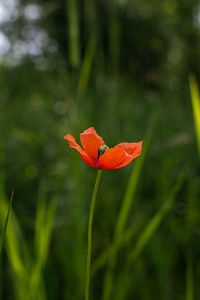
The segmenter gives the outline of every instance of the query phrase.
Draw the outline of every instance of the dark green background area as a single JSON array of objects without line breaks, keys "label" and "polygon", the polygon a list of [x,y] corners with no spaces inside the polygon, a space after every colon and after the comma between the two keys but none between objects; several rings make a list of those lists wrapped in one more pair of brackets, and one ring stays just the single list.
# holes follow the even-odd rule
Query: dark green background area
[{"label": "dark green background area", "polygon": [[[37,253],[34,248],[35,221],[38,202],[48,206],[53,198],[56,208],[47,258],[41,270],[42,283],[36,296],[30,296],[29,288],[14,271],[9,255],[10,247],[6,244],[0,261],[0,300],[55,300],[84,300],[84,284],[87,238],[87,225],[91,198],[97,170],[86,165],[76,151],[69,148],[63,136],[70,132],[80,143],[79,134],[92,125],[110,148],[118,143],[144,141],[144,145],[151,136],[126,222],[125,231],[133,228],[134,234],[120,247],[113,271],[113,282],[110,300],[180,300],[195,300],[200,298],[199,284],[200,272],[199,254],[200,250],[200,205],[199,158],[196,143],[188,76],[193,73],[199,80],[200,70],[200,2],[193,0],[82,0],[20,1],[16,3],[17,16],[1,23],[1,31],[7,38],[10,44],[8,51],[0,56],[0,203],[9,198],[14,187],[13,214],[19,223],[23,237],[15,233],[20,246],[19,252],[29,273],[35,264]],[[93,231],[92,265],[112,243],[116,224],[130,176],[139,158],[121,170],[103,171],[95,211]],[[150,220],[161,208],[179,179],[183,168],[186,168],[184,180],[170,209],[148,241],[135,262],[130,262],[128,257]],[[109,268],[109,260],[91,277],[91,299],[109,300],[104,298],[105,278]],[[40,17],[33,19],[25,17],[29,5],[36,5],[41,12]],[[40,42],[38,54],[31,52],[41,30],[47,36]],[[29,46],[23,55],[17,57],[16,46],[19,41]],[[27,288],[27,293],[24,297],[19,294],[20,285]],[[0,218],[0,228],[5,215]]]}]

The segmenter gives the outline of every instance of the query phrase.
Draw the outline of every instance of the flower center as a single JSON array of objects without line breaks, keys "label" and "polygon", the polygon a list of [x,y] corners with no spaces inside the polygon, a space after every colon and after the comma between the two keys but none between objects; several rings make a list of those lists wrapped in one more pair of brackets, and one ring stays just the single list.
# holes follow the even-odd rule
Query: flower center
[{"label": "flower center", "polygon": [[98,159],[96,160],[99,160],[99,158],[103,153],[109,149],[110,148],[106,145],[102,145],[104,146],[100,146],[98,150]]}]

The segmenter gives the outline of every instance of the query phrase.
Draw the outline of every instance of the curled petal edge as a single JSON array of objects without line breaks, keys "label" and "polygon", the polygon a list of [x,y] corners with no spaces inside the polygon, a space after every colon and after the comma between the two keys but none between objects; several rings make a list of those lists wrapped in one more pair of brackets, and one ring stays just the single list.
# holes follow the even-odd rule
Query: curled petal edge
[{"label": "curled petal edge", "polygon": [[69,147],[72,148],[76,149],[79,153],[82,158],[88,165],[92,167],[97,168],[97,164],[96,166],[95,164],[85,151],[77,144],[75,138],[69,134],[66,134],[64,137],[64,139],[68,140]]},{"label": "curled petal edge", "polygon": [[118,169],[123,167],[129,164],[130,162],[141,154],[142,146],[142,142],[137,142],[139,143],[123,143],[119,144],[112,148],[111,148],[104,153],[99,159],[98,164],[98,168],[105,169],[105,170]]}]

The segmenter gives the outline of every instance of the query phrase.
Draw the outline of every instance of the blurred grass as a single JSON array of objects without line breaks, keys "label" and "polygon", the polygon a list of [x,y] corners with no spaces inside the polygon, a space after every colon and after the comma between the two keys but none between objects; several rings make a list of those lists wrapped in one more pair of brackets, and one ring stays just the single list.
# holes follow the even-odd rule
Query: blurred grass
[{"label": "blurred grass", "polygon": [[12,201],[14,193],[14,189],[11,194],[11,197],[10,197],[8,209],[5,220],[3,224],[3,225],[0,235],[0,256],[2,251],[4,241],[5,239],[6,233],[8,222],[10,216],[12,205]]},{"label": "blurred grass", "polygon": [[66,26],[67,28],[68,36],[69,56],[69,61],[73,68],[74,67],[79,67],[80,63],[80,43],[79,22],[78,9],[79,1],[75,0],[65,0],[66,6],[66,13],[67,19],[66,17],[67,22]]},{"label": "blurred grass", "polygon": [[190,75],[189,78],[190,88],[192,104],[194,121],[197,144],[199,155],[200,157],[200,99],[198,87],[197,81],[194,75]]},{"label": "blurred grass", "polygon": [[180,190],[183,184],[185,179],[186,173],[185,168],[181,173],[175,185],[168,196],[163,205],[157,213],[150,221],[147,225],[144,230],[141,234],[134,248],[129,254],[128,260],[132,261],[130,262],[135,262],[138,257],[146,244],[157,229],[160,224],[167,213],[168,213],[172,206],[176,198],[177,194]]},{"label": "blurred grass", "polygon": [[[134,247],[130,252],[128,256],[128,264],[129,266],[138,259],[138,257],[145,246],[162,221],[166,214],[170,210],[175,199],[178,193],[184,182],[185,178],[185,169],[180,175],[177,181],[171,192],[158,212],[150,221],[146,226],[144,230],[141,233],[139,238]],[[103,299],[110,299],[111,297],[112,287],[113,283],[113,279],[115,272],[114,268],[116,263],[116,256],[115,252],[111,252],[110,260],[109,263],[111,262],[112,263],[111,267],[107,273],[106,273],[104,289],[105,289],[103,296]],[[117,236],[120,242],[120,235]],[[113,259],[114,256],[114,261]]]},{"label": "blurred grass", "polygon": [[80,73],[80,77],[78,87],[78,95],[81,95],[85,93],[88,85],[89,78],[91,73],[92,63],[94,59],[94,57],[96,45],[97,42],[96,37],[92,36],[88,42],[86,49],[86,50],[82,64],[81,70]]},{"label": "blurred grass", "polygon": [[193,275],[194,270],[193,269],[193,262],[192,257],[190,253],[188,253],[187,258],[187,264],[186,281],[186,295],[185,299],[187,300],[191,300],[195,299],[194,296],[194,288],[193,284],[194,280]]},{"label": "blurred grass", "polygon": [[[11,270],[12,270],[12,278],[14,290],[13,295],[17,300],[23,300],[25,294],[27,300],[37,299],[42,300],[46,300],[46,294],[42,274],[47,261],[47,255],[49,250],[53,226],[53,222],[55,214],[55,201],[51,200],[50,204],[46,207],[43,200],[42,202],[38,201],[38,206],[36,218],[35,241],[35,254],[29,248],[23,234],[18,221],[14,213],[8,225],[6,239],[6,250]],[[2,196],[0,200],[0,209],[2,214],[10,210],[13,193],[12,194],[8,205],[6,198]]]},{"label": "blurred grass", "polygon": [[142,168],[149,145],[151,139],[152,131],[152,125],[151,125],[146,136],[145,141],[143,144],[142,156],[138,160],[135,165],[129,179],[124,198],[122,202],[122,206],[120,210],[115,229],[113,240],[111,243],[111,248],[110,255],[108,259],[108,266],[106,274],[105,272],[105,277],[103,289],[103,295],[102,299],[105,300],[110,299],[111,295],[112,285],[113,287],[113,281],[115,266],[118,254],[118,250],[122,240],[122,236],[124,235],[124,229],[128,218],[131,211],[132,204],[140,176]]},{"label": "blurred grass", "polygon": [[[47,299],[58,299],[57,292],[61,288],[61,299],[82,299],[84,288],[84,279],[86,247],[86,229],[88,206],[88,198],[94,178],[94,170],[87,167],[76,153],[68,150],[62,138],[68,131],[76,136],[87,127],[93,125],[109,146],[125,141],[139,141],[144,137],[149,120],[155,110],[151,93],[144,94],[141,88],[131,88],[124,82],[116,80],[116,85],[107,84],[100,76],[93,88],[89,84],[84,92],[87,97],[76,102],[77,89],[75,89],[60,101],[59,97],[66,90],[65,86],[54,104],[53,96],[48,96],[49,104],[44,101],[45,89],[38,92],[27,105],[22,97],[20,107],[13,111],[10,119],[16,120],[16,115],[24,104],[29,117],[21,120],[16,126],[15,121],[11,125],[10,144],[6,142],[5,160],[8,172],[0,173],[6,175],[7,186],[11,184],[18,187],[16,198],[18,199],[6,241],[9,267],[13,275],[7,278],[12,278],[13,294],[17,300],[23,299],[23,295],[30,289],[32,298]],[[189,136],[194,132],[192,126],[186,128],[184,119],[189,116],[188,111],[183,108],[180,117],[172,113],[175,109],[174,98],[170,94],[166,114],[157,113],[158,119],[153,131],[144,138],[143,155],[135,161],[132,172],[130,166],[116,172],[105,172],[94,221],[94,243],[91,287],[97,298],[102,298],[104,275],[109,269],[110,257],[115,260],[111,273],[117,289],[111,289],[111,296],[119,300],[133,296],[140,299],[148,299],[149,295],[166,300],[171,300],[173,293],[173,281],[178,272],[180,278],[177,282],[176,298],[180,298],[195,286],[195,269],[187,285],[182,288],[182,282],[188,275],[188,267],[183,252],[179,257],[184,256],[184,260],[175,255],[173,251],[184,252],[184,248],[179,245],[183,235],[184,222],[182,218],[181,207],[186,200],[190,202],[188,213],[188,226],[195,237],[198,224],[198,201],[191,197],[194,187],[186,192],[186,186],[194,181],[196,160],[191,159],[188,163],[193,166],[186,181],[176,199],[172,215],[164,212],[163,199],[167,199],[169,191],[179,177],[179,169],[188,158],[191,148]],[[52,220],[55,208],[53,203],[46,206],[47,195],[52,199],[59,196],[53,247],[49,248],[53,228]],[[154,277],[159,277],[159,296],[154,295],[156,279],[149,279],[148,268],[153,268]],[[139,248],[135,265],[126,258]],[[145,235],[145,228],[149,225],[148,220],[154,220],[150,234]],[[166,252],[165,248],[171,246],[171,239],[176,250]],[[157,244],[162,244],[163,254],[158,253]],[[145,282],[147,293],[142,290],[140,282]],[[162,111],[158,102],[155,107],[158,112]],[[154,260],[152,256],[157,257],[156,266],[152,267]],[[35,201],[38,196],[38,203],[35,216]],[[162,212],[160,216],[153,216],[155,211]],[[46,133],[37,134],[42,127]],[[196,198],[199,193],[199,188],[196,184]],[[120,224],[120,229],[115,229],[115,224]],[[19,153],[13,161],[13,153]],[[167,221],[161,222],[166,226],[159,224],[163,218]],[[59,107],[66,110],[60,113]],[[139,243],[141,236],[146,237]],[[134,99],[143,99],[139,103]],[[178,271],[185,263],[185,268]],[[134,282],[130,281],[133,273]],[[42,291],[38,297],[37,290]],[[19,199],[23,190],[24,196]],[[155,238],[151,237],[156,230]],[[119,108],[112,114],[115,107]],[[97,99],[94,106],[94,96]],[[189,121],[192,124],[192,114]],[[168,260],[163,259],[168,254]],[[167,239],[162,240],[163,234]],[[7,205],[4,209],[5,216]],[[4,283],[9,280],[4,278]],[[8,268],[4,265],[4,271]],[[195,149],[195,144],[191,145]]]},{"label": "blurred grass", "polygon": [[[190,73],[189,77],[189,81],[191,98],[193,112],[194,128],[196,136],[196,140],[199,157],[200,157],[200,99],[198,85],[197,81],[194,75]],[[194,292],[194,272],[195,270],[194,265],[193,254],[192,256],[191,246],[188,246],[187,249],[186,258],[187,262],[186,279],[186,295],[185,299],[187,300],[191,300],[195,299]],[[198,223],[195,212],[194,205],[194,201],[198,201],[198,197],[196,194],[194,197],[194,183],[190,183],[193,187],[189,194],[188,201],[188,218],[187,216],[188,234],[187,232],[188,238],[186,242],[191,243],[192,239],[191,238],[191,228]]]}]

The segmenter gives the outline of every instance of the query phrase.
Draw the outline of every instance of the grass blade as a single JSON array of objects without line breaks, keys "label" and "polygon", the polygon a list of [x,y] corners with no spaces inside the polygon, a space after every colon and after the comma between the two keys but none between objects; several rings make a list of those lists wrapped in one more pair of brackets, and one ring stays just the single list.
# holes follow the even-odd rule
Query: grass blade
[{"label": "grass blade", "polygon": [[193,287],[193,272],[192,257],[191,252],[190,254],[188,250],[187,258],[187,262],[186,279],[186,300],[194,300]]},{"label": "grass blade", "polygon": [[136,220],[132,226],[125,231],[120,241],[118,240],[116,241],[117,245],[111,245],[106,249],[103,252],[94,262],[92,268],[92,273],[91,271],[92,276],[94,276],[96,272],[104,266],[107,262],[111,256],[113,252],[113,248],[116,249],[117,247],[121,247],[129,242],[139,229],[144,223],[145,222],[145,218],[144,215],[140,215]]},{"label": "grass blade", "polygon": [[194,75],[190,75],[189,78],[190,88],[192,104],[194,121],[196,136],[197,143],[199,155],[200,157],[200,98],[197,81]]},{"label": "grass blade", "polygon": [[185,177],[185,168],[181,173],[178,179],[171,192],[167,198],[164,204],[161,208],[150,221],[147,225],[143,232],[141,234],[136,244],[136,245],[129,255],[128,261],[133,262],[135,262],[138,257],[152,236],[158,228],[167,213],[168,213],[172,206],[175,199],[183,184]]},{"label": "grass blade", "polygon": [[81,69],[79,82],[78,87],[78,94],[80,95],[84,93],[87,89],[88,84],[90,75],[91,74],[92,64],[94,59],[97,40],[98,39],[94,36],[92,36],[88,42],[88,43],[82,65]]},{"label": "grass blade", "polygon": [[119,68],[120,47],[120,29],[121,31],[120,24],[119,19],[120,19],[118,15],[117,7],[116,3],[112,3],[112,7],[111,8],[109,21],[108,34],[109,51],[110,59],[110,67],[114,74],[118,74]]},{"label": "grass blade", "polygon": [[67,22],[68,30],[68,35],[69,55],[69,61],[72,67],[78,67],[80,63],[80,41],[79,22],[79,10],[78,3],[80,3],[76,0],[65,0],[66,2],[66,16],[68,23]]},{"label": "grass blade", "polygon": [[1,253],[3,248],[3,244],[5,239],[7,227],[10,214],[12,206],[12,202],[14,193],[14,190],[12,190],[10,199],[9,201],[9,205],[5,221],[3,227],[0,237],[0,255]]},{"label": "grass blade", "polygon": [[150,129],[145,140],[143,149],[141,157],[138,159],[132,171],[127,187],[125,194],[125,195],[117,222],[115,233],[115,238],[119,239],[118,238],[122,235],[131,207],[136,190],[137,185],[144,161],[146,156],[147,150],[149,147],[150,142],[152,133],[152,128],[150,128]]},{"label": "grass blade", "polygon": [[[15,216],[14,212],[12,212],[12,217],[9,222],[7,227],[6,240],[6,250],[10,267],[12,271],[12,280],[14,289],[14,293],[17,300],[24,300],[24,295],[28,296],[25,298],[28,300],[30,299],[29,294],[26,293],[29,291],[28,281],[29,283],[29,278],[25,262],[28,258],[27,254],[25,241],[23,237],[21,229],[17,219]],[[5,197],[1,197],[0,206],[0,213],[5,214],[9,209],[9,205],[7,200]]]},{"label": "grass blade", "polygon": [[[40,300],[46,299],[42,273],[46,263],[52,235],[53,231],[53,226],[55,214],[56,206],[54,199],[52,199],[47,208],[44,201],[39,201],[38,204],[36,220],[35,238],[35,242],[36,256],[37,254],[36,260],[33,265],[30,278],[30,287],[33,300],[34,299],[42,299]],[[43,293],[40,293],[42,289]]]},{"label": "grass blade", "polygon": [[137,186],[138,181],[141,173],[142,168],[150,142],[155,121],[154,119],[153,122],[149,128],[145,141],[141,157],[137,160],[130,177],[122,204],[116,226],[113,241],[111,247],[112,251],[110,256],[107,270],[104,281],[103,291],[103,295],[102,300],[109,300],[111,293],[113,284],[114,270],[118,254],[119,246],[123,238],[124,229],[130,212]]}]

